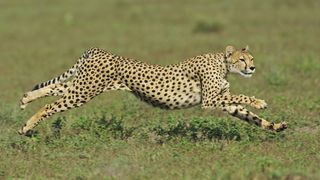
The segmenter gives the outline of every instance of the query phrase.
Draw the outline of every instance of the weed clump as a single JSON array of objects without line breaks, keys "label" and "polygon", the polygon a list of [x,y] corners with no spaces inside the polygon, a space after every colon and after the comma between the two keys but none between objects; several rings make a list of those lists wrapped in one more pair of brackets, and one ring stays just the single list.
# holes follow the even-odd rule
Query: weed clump
[{"label": "weed clump", "polygon": [[217,21],[210,22],[204,21],[199,21],[195,26],[193,30],[194,33],[218,33],[222,31],[224,27],[222,23]]},{"label": "weed clump", "polygon": [[72,129],[76,131],[78,132],[76,133],[81,133],[81,131],[85,131],[90,133],[92,135],[98,137],[103,137],[107,136],[111,137],[115,139],[119,139],[123,140],[127,139],[132,136],[133,132],[134,131],[136,127],[129,127],[125,126],[124,121],[121,119],[113,116],[110,118],[105,117],[107,116],[102,116],[100,117],[96,117],[92,119],[84,118],[85,117],[80,118],[73,124],[72,125]]}]

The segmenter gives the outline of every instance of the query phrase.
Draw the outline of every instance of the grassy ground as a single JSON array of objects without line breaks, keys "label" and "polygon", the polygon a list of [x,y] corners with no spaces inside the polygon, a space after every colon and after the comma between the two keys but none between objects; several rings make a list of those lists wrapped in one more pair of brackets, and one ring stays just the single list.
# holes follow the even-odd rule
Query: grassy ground
[{"label": "grassy ground", "polygon": [[[315,0],[296,1],[290,0],[246,1],[190,0],[183,1],[173,0],[133,0],[91,1],[77,0],[65,1],[59,0],[19,1],[1,0],[0,6],[0,179],[140,179],[320,179],[320,100],[319,91],[320,53],[319,38],[320,26],[319,15],[320,3]],[[92,46],[100,47],[117,54],[142,60],[146,62],[164,65],[177,62],[202,53],[219,51],[229,44],[239,47],[249,44],[254,55],[257,71],[251,79],[245,79],[238,76],[230,77],[232,93],[252,95],[267,100],[269,109],[258,112],[261,116],[274,121],[287,121],[289,126],[285,132],[277,133],[267,132],[217,111],[202,110],[198,107],[184,110],[168,111],[150,107],[126,92],[111,92],[100,96],[81,108],[57,115],[42,123],[37,128],[39,134],[32,138],[20,137],[16,132],[33,113],[46,103],[51,102],[54,98],[42,99],[32,104],[24,111],[18,110],[18,102],[23,93],[38,83],[58,75],[72,65],[82,52]]]}]

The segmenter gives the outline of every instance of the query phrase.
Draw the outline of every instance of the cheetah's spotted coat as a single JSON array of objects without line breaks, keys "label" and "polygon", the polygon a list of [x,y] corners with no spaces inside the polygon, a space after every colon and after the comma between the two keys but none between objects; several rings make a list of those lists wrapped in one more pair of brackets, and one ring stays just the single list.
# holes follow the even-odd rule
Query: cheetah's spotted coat
[{"label": "cheetah's spotted coat", "polygon": [[[109,53],[97,48],[94,48],[87,51],[80,57],[75,65],[62,75],[46,82],[36,85],[33,90],[25,94],[21,101],[21,108],[24,109],[28,103],[38,98],[46,96],[62,96],[56,102],[46,105],[27,121],[27,122],[19,131],[20,134],[29,135],[34,127],[41,121],[56,113],[81,106],[96,96],[103,92],[113,90],[127,90],[139,97],[143,100],[155,106],[168,109],[185,108],[196,105],[201,104],[202,108],[219,108],[241,119],[259,126],[265,129],[280,131],[287,127],[285,123],[281,123],[277,124],[268,122],[242,107],[240,104],[245,104],[259,109],[266,108],[267,104],[262,100],[242,95],[232,95],[229,91],[229,84],[226,79],[228,72],[238,73],[246,77],[250,77],[254,73],[255,69],[252,56],[248,51],[247,47],[241,50],[236,50],[231,46],[227,46],[224,53],[210,53],[194,57],[179,64],[165,66],[151,65],[138,61]],[[71,81],[65,81],[72,77]]]}]

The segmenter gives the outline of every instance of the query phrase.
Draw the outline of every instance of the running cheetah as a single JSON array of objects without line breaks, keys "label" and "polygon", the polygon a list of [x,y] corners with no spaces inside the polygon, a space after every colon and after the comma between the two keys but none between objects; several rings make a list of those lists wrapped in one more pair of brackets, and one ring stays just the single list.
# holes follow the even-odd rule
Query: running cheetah
[{"label": "running cheetah", "polygon": [[233,46],[227,46],[224,52],[220,53],[208,53],[191,58],[179,64],[165,66],[151,65],[135,60],[119,56],[105,51],[98,48],[93,48],[85,52],[78,60],[76,64],[60,76],[46,82],[36,85],[31,91],[26,93],[21,101],[21,108],[24,109],[28,103],[42,97],[49,96],[61,96],[61,98],[54,102],[46,105],[30,118],[26,123],[19,131],[20,134],[31,135],[31,130],[43,120],[56,113],[81,106],[103,92],[114,90],[124,90],[129,91],[144,101],[157,107],[168,109],[186,108],[201,104],[201,108],[210,109],[217,108],[227,112],[233,116],[266,129],[277,131],[281,131],[287,128],[286,122],[278,123],[269,122],[244,108],[241,104],[248,105],[258,109],[263,109],[267,107],[266,101],[243,95],[234,95],[229,93],[229,84],[226,77],[230,73],[236,73],[246,77],[251,77],[255,71],[255,67],[253,63],[253,57],[248,50],[248,46],[240,50],[236,50]]}]

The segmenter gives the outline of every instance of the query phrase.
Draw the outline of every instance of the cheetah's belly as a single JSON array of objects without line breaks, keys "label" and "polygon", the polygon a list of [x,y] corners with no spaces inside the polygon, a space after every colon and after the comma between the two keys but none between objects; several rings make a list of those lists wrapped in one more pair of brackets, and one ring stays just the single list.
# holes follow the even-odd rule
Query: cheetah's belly
[{"label": "cheetah's belly", "polygon": [[191,107],[197,105],[201,103],[201,91],[197,91],[199,92],[182,93],[181,96],[182,94],[181,98],[176,101],[179,103],[172,105],[174,106],[169,108],[184,108]]},{"label": "cheetah's belly", "polygon": [[139,88],[130,87],[130,88],[134,94],[141,98],[142,100],[155,106],[167,109],[174,109],[185,108],[197,105],[201,103],[201,87],[199,82],[193,81],[191,80],[186,83],[179,83],[175,82],[165,83],[160,83],[162,82],[157,83],[157,88],[153,87],[147,90]]}]

